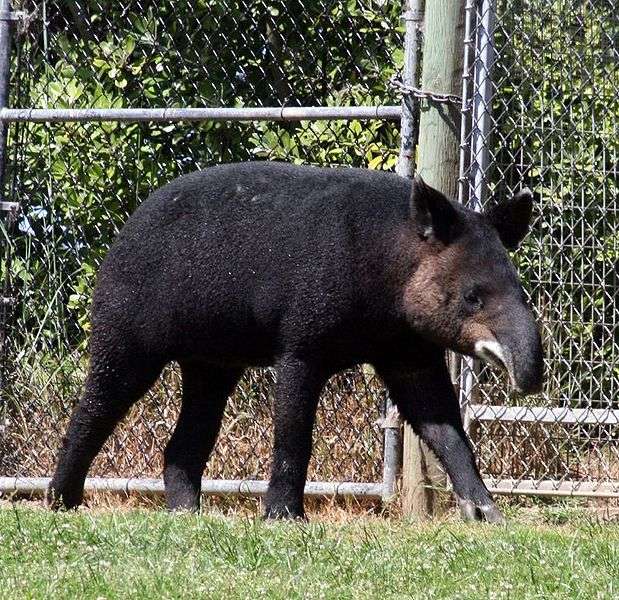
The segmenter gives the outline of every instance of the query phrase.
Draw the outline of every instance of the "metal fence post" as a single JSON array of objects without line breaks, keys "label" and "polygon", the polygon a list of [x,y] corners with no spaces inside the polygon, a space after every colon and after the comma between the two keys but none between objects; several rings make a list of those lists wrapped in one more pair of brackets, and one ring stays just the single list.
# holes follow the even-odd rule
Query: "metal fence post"
[{"label": "metal fence post", "polygon": [[[10,0],[0,0],[0,110],[8,106],[8,96],[10,65],[11,43],[11,30],[12,26],[11,22],[16,15],[11,10]],[[12,206],[7,206],[4,202],[4,192],[6,152],[8,125],[4,120],[0,120],[0,199],[2,202],[2,211],[10,210]]]},{"label": "metal fence post", "polygon": [[[0,109],[7,107],[8,103],[9,72],[10,68],[11,24],[12,16],[10,0],[0,0]],[[4,171],[6,146],[8,126],[4,121],[0,121],[0,196],[3,200],[4,185],[5,175]]]},{"label": "metal fence post", "polygon": [[[8,105],[8,98],[11,43],[11,22],[14,16],[11,10],[10,0],[0,0],[0,110]],[[0,119],[0,215],[9,226],[14,219],[18,207],[16,203],[5,201],[5,172],[7,137],[9,124]],[[0,300],[0,367],[4,359],[5,329],[7,310],[10,299],[6,297],[6,279],[2,284]],[[3,373],[0,369],[0,395],[4,387],[4,380]],[[9,215],[6,222],[4,218],[5,211]],[[3,251],[0,256],[5,256]]]},{"label": "metal fence post", "polygon": [[[395,497],[397,478],[402,469],[403,455],[403,440],[401,424],[397,409],[387,396],[385,408],[385,418],[383,423],[384,433],[383,492],[383,502]],[[418,78],[419,37],[423,18],[423,0],[404,0],[403,5],[404,10],[403,17],[405,22],[404,61],[402,73],[402,83],[407,86],[416,86]],[[397,175],[409,178],[415,173],[415,155],[418,132],[418,108],[412,96],[404,94],[402,98],[401,110],[400,149],[396,170]]]},{"label": "metal fence post", "polygon": [[[7,106],[10,59],[11,26],[11,8],[9,0],[0,0],[0,109]],[[4,159],[4,153],[6,145],[6,128],[3,123],[0,123],[0,159]],[[0,184],[3,180],[3,170],[4,160],[0,160]]]},{"label": "metal fence post", "polygon": [[[496,12],[495,0],[480,0],[478,4],[480,13],[476,16],[475,5],[467,6],[467,18],[465,79],[472,79],[472,91],[463,86],[463,107],[471,110],[469,146],[463,141],[461,151],[460,173],[461,177],[459,199],[475,211],[481,211],[487,194],[488,169],[490,164],[488,149],[492,125],[491,109],[492,93],[492,81],[490,75],[495,54],[494,39],[495,16]],[[470,431],[472,415],[469,407],[472,402],[476,383],[477,361],[469,357],[461,357],[460,374],[460,404],[465,430]],[[470,161],[468,178],[464,177],[465,162],[463,154],[470,151]],[[471,52],[473,56],[472,64],[470,60]],[[465,129],[464,119],[461,129]]]},{"label": "metal fence post", "polygon": [[471,141],[472,151],[471,164],[472,192],[469,196],[468,204],[470,208],[477,211],[481,210],[486,196],[488,175],[487,170],[489,166],[489,151],[488,147],[492,124],[491,112],[492,90],[491,70],[494,60],[495,52],[493,35],[495,23],[495,0],[481,0],[479,17],[476,26],[475,63],[473,89],[473,110],[471,126]]},{"label": "metal fence post", "polygon": [[[419,41],[423,16],[423,8],[424,0],[404,0],[405,11],[403,15],[405,22],[404,55],[404,61],[402,73],[402,83],[407,86],[417,86],[418,80],[418,67]],[[402,111],[400,135],[401,139],[400,151],[396,168],[396,173],[403,177],[412,177],[415,170],[415,152],[418,134],[418,119],[419,115],[418,104],[411,95],[403,95],[401,107]]]}]

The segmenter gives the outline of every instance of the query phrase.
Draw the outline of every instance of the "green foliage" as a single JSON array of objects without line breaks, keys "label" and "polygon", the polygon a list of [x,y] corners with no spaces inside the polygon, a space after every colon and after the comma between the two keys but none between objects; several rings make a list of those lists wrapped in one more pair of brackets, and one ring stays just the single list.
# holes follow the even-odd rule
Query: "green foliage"
[{"label": "green foliage", "polygon": [[517,258],[544,324],[547,354],[552,369],[547,392],[562,402],[610,407],[619,386],[618,372],[609,372],[609,365],[615,365],[619,346],[619,329],[615,328],[619,253],[619,223],[615,204],[619,198],[617,118],[619,114],[619,70],[616,65],[619,24],[606,0],[576,2],[536,0],[524,3],[505,0],[499,2],[500,20],[495,39],[500,52],[492,74],[497,87],[492,108],[498,126],[493,138],[491,177],[497,194],[505,194],[505,187],[527,184],[539,195],[534,229]]},{"label": "green foliage", "polygon": [[[15,91],[21,105],[73,108],[192,106],[234,106],[387,104],[386,83],[394,71],[393,56],[400,57],[399,5],[382,7],[351,0],[347,3],[262,1],[252,0],[230,4],[218,1],[102,5],[96,1],[80,3],[80,14],[52,5],[46,32],[33,30],[18,40],[22,53],[14,68],[22,73]],[[25,207],[24,217],[11,240],[13,258],[8,276],[20,299],[11,338],[12,344],[37,343],[41,350],[65,352],[85,346],[89,323],[88,308],[98,265],[121,225],[150,191],[183,173],[223,161],[246,160],[257,157],[316,163],[392,168],[398,144],[396,124],[376,122],[305,122],[293,124],[254,123],[138,124],[100,123],[30,124],[24,129],[12,128],[11,144],[18,147],[19,159],[12,167],[16,183],[14,193]],[[39,330],[41,334],[32,339],[30,332]]]}]

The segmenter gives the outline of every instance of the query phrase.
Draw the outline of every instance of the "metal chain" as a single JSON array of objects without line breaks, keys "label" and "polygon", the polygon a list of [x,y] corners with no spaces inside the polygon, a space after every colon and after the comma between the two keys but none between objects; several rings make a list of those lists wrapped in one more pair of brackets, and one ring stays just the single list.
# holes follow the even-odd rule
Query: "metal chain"
[{"label": "metal chain", "polygon": [[462,103],[462,97],[455,94],[444,93],[428,91],[403,83],[398,73],[390,78],[389,82],[389,86],[403,96],[412,96],[416,98],[429,100],[430,102],[441,103],[452,103],[460,106]]},{"label": "metal chain", "polygon": [[18,34],[22,34],[27,31],[32,21],[39,17],[39,7],[38,5],[30,12],[24,10],[8,11],[0,11],[0,21],[6,21],[15,22],[17,31]]}]

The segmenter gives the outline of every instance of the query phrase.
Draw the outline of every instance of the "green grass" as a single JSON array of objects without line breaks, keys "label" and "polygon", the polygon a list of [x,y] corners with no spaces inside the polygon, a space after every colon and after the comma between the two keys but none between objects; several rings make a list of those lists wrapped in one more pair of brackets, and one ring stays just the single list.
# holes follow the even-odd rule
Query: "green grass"
[{"label": "green grass", "polygon": [[619,598],[619,525],[562,512],[558,521],[568,520],[569,524],[559,525],[551,512],[535,523],[497,527],[447,521],[428,525],[360,516],[343,523],[315,521],[309,524],[272,523],[241,517],[175,514],[154,510],[83,511],[59,515],[41,509],[7,505],[0,509],[0,598],[42,597],[63,598],[369,598]]}]

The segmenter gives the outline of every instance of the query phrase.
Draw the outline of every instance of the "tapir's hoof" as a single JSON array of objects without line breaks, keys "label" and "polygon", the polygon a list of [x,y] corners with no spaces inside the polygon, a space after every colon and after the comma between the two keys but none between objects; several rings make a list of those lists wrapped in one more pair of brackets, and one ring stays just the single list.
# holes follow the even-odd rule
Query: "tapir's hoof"
[{"label": "tapir's hoof", "polygon": [[304,521],[307,520],[303,511],[298,510],[285,505],[273,505],[265,507],[263,518],[270,520],[300,520]]},{"label": "tapir's hoof", "polygon": [[76,509],[82,502],[84,496],[80,493],[63,492],[59,490],[52,485],[50,485],[47,490],[45,497],[45,502],[46,506],[55,511]]},{"label": "tapir's hoof", "polygon": [[501,512],[493,502],[482,504],[475,504],[472,500],[460,499],[458,500],[461,516],[464,521],[485,521],[489,523],[501,524],[505,524],[505,519]]},{"label": "tapir's hoof", "polygon": [[200,497],[193,493],[166,492],[166,506],[168,511],[176,512],[200,513]]}]

